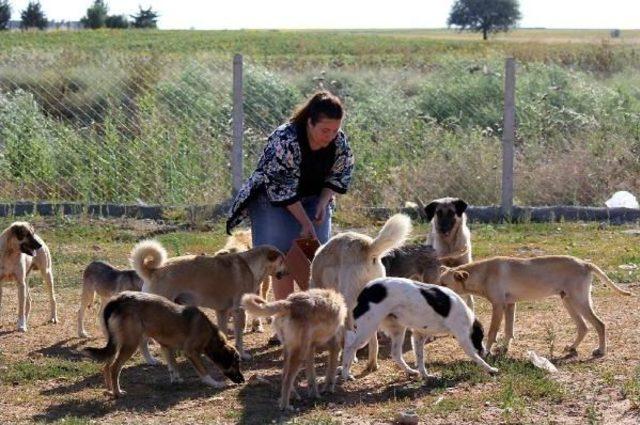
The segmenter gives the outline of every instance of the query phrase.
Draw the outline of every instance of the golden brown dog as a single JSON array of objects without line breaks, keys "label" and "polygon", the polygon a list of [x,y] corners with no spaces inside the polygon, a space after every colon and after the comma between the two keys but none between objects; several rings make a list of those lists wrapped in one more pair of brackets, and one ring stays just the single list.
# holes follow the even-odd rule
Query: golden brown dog
[{"label": "golden brown dog", "polygon": [[452,268],[443,267],[439,284],[450,288],[460,294],[472,294],[484,297],[492,304],[492,318],[488,334],[487,349],[490,350],[495,341],[503,316],[505,317],[506,350],[513,338],[515,313],[515,302],[540,299],[559,294],[564,305],[577,327],[577,337],[573,344],[567,347],[566,351],[575,352],[587,332],[585,319],[595,327],[599,337],[599,347],[593,351],[593,356],[602,356],[606,354],[606,338],[605,325],[593,311],[591,299],[592,275],[596,275],[619,293],[626,295],[632,295],[612,282],[600,268],[593,264],[570,256],[542,256],[531,258],[495,257]]},{"label": "golden brown dog", "polygon": [[[243,350],[242,337],[245,325],[245,313],[240,304],[242,295],[257,292],[260,284],[267,276],[274,275],[280,277],[286,273],[283,253],[271,246],[260,246],[244,252],[224,254],[215,256],[199,255],[187,255],[167,259],[167,254],[162,245],[155,241],[146,240],[137,244],[131,254],[131,262],[135,270],[144,279],[143,292],[161,295],[178,303],[212,308],[216,311],[219,328],[224,329],[230,313],[233,312],[236,346],[242,358],[246,360],[252,357]],[[144,348],[143,353],[149,363],[155,362]]]},{"label": "golden brown dog", "polygon": [[83,352],[98,361],[105,362],[103,372],[106,388],[116,398],[126,394],[120,389],[119,378],[120,372],[125,362],[134,354],[144,335],[148,336],[159,342],[168,365],[171,382],[182,382],[175,361],[175,350],[180,349],[191,362],[203,383],[220,389],[225,384],[213,379],[202,362],[201,355],[205,355],[221,369],[226,377],[237,383],[245,382],[240,369],[240,356],[233,346],[227,343],[225,337],[198,307],[178,305],[161,296],[130,291],[126,291],[106,303],[103,313],[103,325],[108,335],[108,342],[104,348],[88,347]]},{"label": "golden brown dog", "polygon": [[28,274],[33,270],[39,270],[47,288],[50,304],[50,323],[58,323],[57,308],[54,290],[51,255],[47,246],[44,242],[35,232],[32,226],[27,222],[14,222],[0,234],[0,307],[2,302],[2,281],[16,281],[18,290],[18,311],[17,328],[24,333],[27,329],[27,322],[31,307],[31,298],[27,282]]},{"label": "golden brown dog", "polygon": [[[234,231],[227,239],[224,247],[220,250],[216,251],[214,255],[243,252],[247,251],[252,248],[252,233],[250,229],[248,230],[242,230]],[[267,299],[271,284],[271,279],[269,275],[261,282],[260,289],[260,294],[262,298]],[[263,332],[264,330],[261,318],[253,318],[251,321],[251,330],[257,332]]]},{"label": "golden brown dog", "polygon": [[[402,245],[411,231],[411,222],[408,216],[401,214],[397,214],[388,219],[375,239],[365,235],[353,232],[342,233],[334,236],[324,245],[319,248],[311,265],[311,276],[310,287],[332,289],[343,295],[348,309],[347,328],[351,329],[353,323],[352,310],[356,305],[358,296],[366,284],[373,279],[385,276],[385,269],[381,260],[384,255],[391,250]],[[377,338],[375,334],[369,343],[369,361],[368,366],[370,370],[377,370],[377,357],[378,345]]]},{"label": "golden brown dog", "polygon": [[343,297],[333,290],[311,289],[291,294],[286,299],[269,303],[255,294],[243,295],[242,304],[249,313],[259,316],[274,316],[273,325],[283,346],[284,358],[280,404],[281,409],[290,409],[290,397],[296,377],[302,365],[305,365],[310,396],[319,397],[316,379],[314,361],[315,349],[329,344],[329,358],[325,380],[325,390],[334,392],[338,357],[343,336],[343,328],[347,312]]}]

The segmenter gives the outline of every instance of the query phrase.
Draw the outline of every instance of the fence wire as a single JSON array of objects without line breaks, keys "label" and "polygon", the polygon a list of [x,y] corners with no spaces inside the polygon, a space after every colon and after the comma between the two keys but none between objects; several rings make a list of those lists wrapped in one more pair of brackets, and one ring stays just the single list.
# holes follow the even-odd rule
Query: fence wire
[{"label": "fence wire", "polygon": [[[172,55],[102,52],[71,52],[11,51],[0,56],[0,201],[79,201],[176,205],[218,204],[231,195],[232,101],[232,56],[222,54]],[[270,132],[287,120],[295,106],[317,89],[328,89],[343,99],[347,112],[343,126],[357,159],[351,190],[341,203],[348,206],[400,206],[407,202],[456,195],[475,205],[499,205],[501,183],[504,59],[454,59],[409,66],[373,66],[337,65],[293,67],[244,58],[244,177],[254,169]],[[515,205],[601,205],[616,189],[640,193],[640,93],[620,90],[615,79],[607,80],[552,64],[519,64],[516,73],[516,110]]]}]

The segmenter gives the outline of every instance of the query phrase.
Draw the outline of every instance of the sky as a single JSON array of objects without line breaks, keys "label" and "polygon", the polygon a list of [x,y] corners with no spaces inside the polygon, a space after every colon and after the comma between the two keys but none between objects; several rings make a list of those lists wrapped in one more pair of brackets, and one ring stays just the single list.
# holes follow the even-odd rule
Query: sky
[{"label": "sky", "polygon": [[[149,7],[160,14],[158,25],[160,29],[290,29],[331,28],[335,29],[384,28],[444,28],[454,0],[400,0],[382,1],[326,0],[305,2],[300,0],[134,0],[106,0],[110,14],[135,14],[138,10],[138,6]],[[640,29],[640,0],[520,0],[520,10],[523,18],[519,27],[572,28]],[[49,20],[80,20],[94,0],[41,0],[41,5]],[[9,0],[13,11],[12,19],[19,20],[20,11],[26,8],[29,0]]]}]

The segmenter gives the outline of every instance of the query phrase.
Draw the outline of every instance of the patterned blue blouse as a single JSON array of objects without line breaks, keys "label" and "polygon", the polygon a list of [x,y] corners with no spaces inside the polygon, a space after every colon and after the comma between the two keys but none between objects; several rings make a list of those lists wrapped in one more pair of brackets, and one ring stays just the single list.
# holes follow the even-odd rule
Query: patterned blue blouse
[{"label": "patterned blue blouse", "polygon": [[[248,217],[248,204],[256,193],[263,188],[272,204],[278,206],[286,206],[294,203],[299,199],[298,188],[301,173],[300,166],[302,158],[296,126],[292,123],[286,123],[277,128],[268,138],[267,144],[259,161],[256,169],[242,187],[236,196],[230,209],[226,225],[226,230],[229,235],[232,229]],[[323,185],[340,194],[346,193],[350,181],[354,163],[354,158],[344,133],[340,130],[333,142],[336,146],[335,155],[335,161]]]}]

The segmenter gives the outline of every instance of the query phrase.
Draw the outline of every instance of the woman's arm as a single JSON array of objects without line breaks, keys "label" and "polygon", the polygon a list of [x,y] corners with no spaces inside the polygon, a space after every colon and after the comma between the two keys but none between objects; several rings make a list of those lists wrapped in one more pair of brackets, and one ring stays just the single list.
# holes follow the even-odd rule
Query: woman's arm
[{"label": "woman's arm", "polygon": [[300,201],[297,201],[294,203],[286,206],[287,210],[293,215],[300,224],[302,229],[300,235],[303,237],[311,237],[317,240],[317,236],[313,225],[310,219],[304,209]]}]

